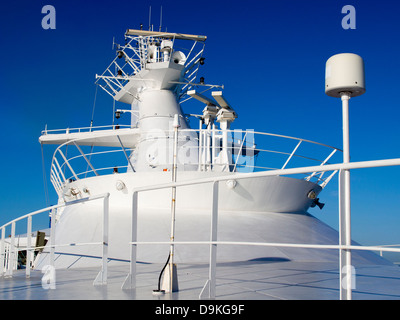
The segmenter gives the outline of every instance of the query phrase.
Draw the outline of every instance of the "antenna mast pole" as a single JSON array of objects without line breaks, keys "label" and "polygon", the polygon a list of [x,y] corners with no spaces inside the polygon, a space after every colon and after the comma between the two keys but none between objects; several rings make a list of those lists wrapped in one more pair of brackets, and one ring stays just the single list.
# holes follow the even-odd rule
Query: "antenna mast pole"
[{"label": "antenna mast pole", "polygon": [[[341,198],[341,211],[345,214],[341,217],[343,226],[345,230],[342,230],[342,243],[350,247],[351,243],[351,209],[350,170],[343,170],[343,177],[341,174],[340,180],[341,180],[340,184],[344,183],[341,188],[343,191],[340,196]],[[349,100],[351,96],[351,92],[342,92],[341,95],[342,105],[343,139],[343,163],[350,163],[349,131]],[[345,289],[345,297],[342,291],[341,298],[343,299],[352,300],[352,265],[351,250],[344,250],[342,258],[343,259],[346,276],[343,280],[342,285]]]},{"label": "antenna mast pole", "polygon": [[[326,62],[325,85],[325,93],[332,97],[341,98],[342,104],[343,145],[343,163],[347,164],[350,163],[349,130],[349,99],[363,94],[365,91],[364,63],[361,57],[355,54],[347,53],[334,55]],[[350,194],[350,170],[340,170],[339,179],[339,226],[340,244],[346,246],[351,246],[351,217]],[[352,300],[352,292],[355,282],[353,271],[351,249],[340,249],[340,299]]]}]

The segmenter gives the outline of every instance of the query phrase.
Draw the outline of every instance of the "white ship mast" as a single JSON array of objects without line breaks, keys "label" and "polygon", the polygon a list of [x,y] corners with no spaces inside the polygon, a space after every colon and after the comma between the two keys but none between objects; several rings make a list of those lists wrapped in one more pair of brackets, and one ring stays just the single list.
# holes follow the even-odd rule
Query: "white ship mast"
[{"label": "white ship mast", "polygon": [[[139,142],[131,158],[132,166],[135,171],[152,171],[171,170],[172,158],[172,123],[175,115],[179,115],[181,132],[179,136],[179,147],[178,151],[180,163],[179,168],[183,170],[194,170],[198,169],[199,154],[198,150],[199,142],[198,135],[192,131],[185,131],[189,126],[179,104],[185,97],[196,97],[207,104],[202,120],[207,119],[208,129],[212,126],[215,119],[220,123],[221,129],[225,131],[222,137],[223,149],[221,155],[215,162],[223,170],[228,170],[231,163],[231,155],[228,151],[228,136],[226,131],[236,115],[223,98],[221,92],[217,92],[217,97],[222,104],[220,107],[216,101],[204,98],[192,88],[199,86],[205,86],[209,89],[219,86],[206,85],[202,78],[199,84],[195,82],[199,66],[204,63],[203,53],[204,49],[205,36],[137,30],[129,29],[125,35],[127,43],[117,48],[117,56],[101,76],[96,76],[98,85],[117,101],[129,104],[131,109],[125,110],[117,110],[117,116],[122,112],[130,112],[132,116],[132,127],[137,126],[140,132]],[[193,42],[191,48],[185,53],[177,49],[178,41]],[[214,116],[210,118],[210,108],[213,108]],[[202,160],[210,162],[211,158]]]}]

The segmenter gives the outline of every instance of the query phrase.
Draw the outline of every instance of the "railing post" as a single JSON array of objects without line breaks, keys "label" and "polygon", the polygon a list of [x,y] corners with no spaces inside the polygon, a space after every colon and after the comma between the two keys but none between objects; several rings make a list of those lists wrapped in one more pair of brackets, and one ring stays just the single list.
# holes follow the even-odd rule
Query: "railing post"
[{"label": "railing post", "polygon": [[216,295],[216,269],[217,251],[217,247],[216,240],[217,242],[218,210],[218,201],[219,185],[219,181],[214,181],[212,188],[212,207],[211,222],[210,249],[209,272],[209,278],[206,283],[201,292],[199,297],[201,300],[206,294],[209,299],[215,299]]},{"label": "railing post", "polygon": [[27,219],[27,239],[26,258],[26,277],[28,278],[30,277],[31,269],[32,253],[33,253],[31,249],[32,243],[31,238],[32,240],[32,216],[28,216]]},{"label": "railing post", "polygon": [[204,120],[200,119],[199,126],[199,141],[198,158],[198,171],[202,171],[202,167],[203,147],[203,132],[202,127],[203,121]]},{"label": "railing post", "polygon": [[63,180],[62,181],[60,177],[58,177],[60,181],[65,182],[66,180],[65,175],[64,175],[60,165],[56,157],[54,155],[53,160],[54,158],[54,163],[55,163],[58,169],[58,172],[56,169],[55,172],[57,173],[59,172]]},{"label": "railing post", "polygon": [[6,269],[6,276],[12,277],[13,273],[13,270],[15,262],[15,222],[14,220],[11,224],[11,235],[9,251],[8,258],[8,263]]},{"label": "railing post", "polygon": [[55,211],[53,208],[50,213],[50,263],[49,263],[53,268],[55,265]]},{"label": "railing post", "polygon": [[108,192],[108,194],[104,196],[103,203],[103,232],[102,259],[102,265],[101,269],[93,283],[93,285],[106,285],[107,283],[108,271],[107,267],[108,257],[108,243],[109,215],[109,198],[110,194]]},{"label": "railing post", "polygon": [[130,159],[127,154],[125,148],[122,143],[121,139],[120,138],[118,134],[117,137],[121,147],[126,159],[132,170],[132,172],[135,172],[135,170]]},{"label": "railing post", "polygon": [[65,156],[61,150],[62,149],[57,149],[64,161],[64,162],[68,167],[76,180],[80,180],[79,179],[72,167]]},{"label": "railing post", "polygon": [[[212,209],[211,232],[211,241],[215,242],[217,239],[218,214],[218,202],[219,186],[219,182],[217,181],[213,183],[213,202]],[[209,275],[211,283],[210,288],[210,298],[214,299],[216,294],[216,268],[217,248],[217,244],[211,244],[210,249],[210,275]]]},{"label": "railing post", "polygon": [[138,202],[138,192],[134,191],[132,198],[132,209],[131,232],[131,240],[133,243],[131,246],[131,251],[130,270],[121,288],[122,289],[132,289],[136,288],[136,266],[137,248],[137,244],[134,242],[137,242],[137,224]]},{"label": "railing post", "polygon": [[[247,129],[244,136],[241,140],[242,140],[242,141],[239,149],[237,153],[237,156],[234,167],[232,171],[235,172],[237,167],[238,161],[243,151],[241,150],[243,150],[243,146],[247,136],[248,132]],[[247,153],[247,150],[246,151]]]},{"label": "railing post", "polygon": [[78,144],[74,141],[73,142],[74,144],[85,160],[90,167],[93,171],[96,176],[100,176],[99,175],[91,163],[87,158],[86,156],[81,149]]},{"label": "railing post", "polygon": [[302,140],[300,140],[290,155],[286,161],[281,169],[284,169],[287,165],[297,150],[301,144],[302,142]]},{"label": "railing post", "polygon": [[5,255],[5,227],[4,227],[1,229],[2,233],[1,231],[0,249],[0,276],[3,276],[4,274]]}]

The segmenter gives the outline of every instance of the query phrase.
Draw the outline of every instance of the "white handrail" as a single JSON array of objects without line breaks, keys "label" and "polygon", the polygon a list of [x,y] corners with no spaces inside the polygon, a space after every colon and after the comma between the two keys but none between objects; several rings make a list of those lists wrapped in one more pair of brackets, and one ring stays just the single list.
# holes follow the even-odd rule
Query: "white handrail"
[{"label": "white handrail", "polygon": [[384,248],[389,247],[400,247],[400,244],[392,244],[390,245],[382,245],[378,247],[382,248],[378,251],[380,251],[380,256],[383,256],[383,252],[386,251],[391,252],[387,250],[384,250]]},{"label": "white handrail", "polygon": [[[131,247],[131,252],[130,271],[122,287],[125,288],[136,288],[136,253],[137,245],[142,244],[161,244],[165,245],[192,244],[206,244],[210,246],[209,274],[209,278],[200,294],[200,298],[207,287],[209,293],[208,298],[215,298],[216,276],[215,270],[216,262],[216,246],[222,244],[233,245],[272,246],[281,247],[304,248],[327,249],[334,249],[339,250],[340,254],[345,249],[351,257],[351,250],[383,251],[392,252],[400,252],[400,248],[391,248],[379,246],[358,246],[338,244],[334,245],[302,244],[280,243],[246,242],[226,241],[216,241],[216,236],[217,228],[216,224],[218,213],[218,199],[213,191],[211,223],[211,241],[163,241],[149,242],[137,241],[137,223],[138,207],[137,205],[138,193],[153,190],[167,188],[208,183],[212,183],[214,191],[219,189],[214,187],[220,182],[234,179],[238,180],[242,179],[285,174],[285,175],[321,171],[329,171],[357,169],[366,168],[392,166],[400,166],[400,158],[393,159],[345,163],[314,167],[308,167],[289,169],[284,169],[246,174],[234,174],[226,176],[214,177],[200,179],[180,182],[167,183],[162,185],[141,187],[133,190],[132,203],[132,234],[130,243]],[[340,258],[340,297],[343,298],[342,275],[342,262]],[[339,194],[342,187],[341,183],[339,183]],[[345,227],[344,233],[350,232]],[[339,223],[342,224],[339,213]],[[345,288],[351,292],[352,288]]]},{"label": "white handrail", "polygon": [[235,241],[173,241],[175,242],[167,241],[136,241],[134,242],[129,242],[130,245],[172,245],[170,244],[179,245],[229,245],[252,246],[280,247],[295,248],[318,249],[348,250],[373,251],[396,252],[400,252],[400,248],[387,248],[394,246],[400,246],[398,245],[367,246],[355,245],[339,245],[309,244],[288,243],[268,242],[257,242]]},{"label": "white handrail", "polygon": [[[335,244],[308,244],[257,242],[229,241],[216,241],[216,234],[211,237],[210,241],[137,241],[136,237],[137,231],[137,218],[138,210],[137,205],[138,193],[158,189],[208,183],[218,184],[219,182],[234,179],[244,179],[253,177],[269,176],[283,173],[288,174],[314,172],[317,168],[321,171],[352,169],[392,166],[400,166],[400,159],[389,159],[385,160],[368,161],[338,164],[314,167],[307,167],[246,174],[235,174],[228,176],[213,177],[188,181],[168,183],[162,185],[142,187],[133,191],[132,202],[132,241],[129,242],[132,248],[131,259],[131,271],[127,278],[130,286],[126,286],[127,280],[124,284],[124,288],[131,287],[135,287],[136,257],[136,245],[209,245],[213,251],[210,255],[210,273],[209,278],[206,284],[211,296],[215,296],[215,288],[216,284],[215,280],[216,250],[216,245],[261,246],[267,246],[301,248],[326,249],[341,250],[356,250],[390,252],[400,252],[400,248],[392,248],[399,245],[366,246]],[[10,255],[8,256],[12,258],[12,253],[15,249],[13,245],[15,234],[15,226],[16,222],[28,218],[28,243],[30,243],[31,226],[32,224],[31,220],[32,216],[51,210],[54,221],[54,210],[66,206],[97,199],[104,199],[104,225],[103,242],[58,244],[52,243],[46,246],[50,249],[63,246],[103,245],[103,251],[102,268],[94,284],[103,284],[107,283],[107,258],[108,254],[107,250],[108,238],[108,203],[109,193],[106,193],[45,208],[29,213],[13,220],[5,224],[0,227],[2,235],[0,249],[1,247],[1,260],[0,267],[3,266],[0,274],[4,273],[5,237],[5,228],[11,225],[12,229]],[[212,229],[216,233],[216,217],[218,213],[218,208],[214,205],[217,198],[214,195],[213,200]],[[29,252],[39,248],[28,245],[26,249]],[[31,261],[28,257],[27,268],[27,277],[30,274],[29,267]],[[11,260],[6,264],[7,268],[11,268],[13,264]],[[12,275],[12,270],[8,269],[8,275]]]},{"label": "white handrail", "polygon": [[146,186],[135,188],[135,192],[149,191],[153,190],[183,186],[200,184],[209,183],[217,181],[239,180],[242,179],[262,177],[270,176],[285,175],[302,174],[317,171],[324,171],[345,170],[380,167],[395,166],[400,166],[400,157],[395,159],[365,161],[358,162],[333,164],[322,166],[315,166],[295,168],[271,170],[271,171],[254,172],[250,173],[233,173],[229,175],[218,176],[175,182],[171,182],[154,186]]},{"label": "white handrail", "polygon": [[[26,276],[30,277],[30,267],[32,262],[32,251],[45,247],[50,249],[50,265],[54,266],[54,251],[56,247],[83,245],[103,245],[102,262],[102,267],[98,277],[96,279],[94,284],[104,284],[107,282],[108,236],[108,219],[109,193],[105,193],[103,194],[95,195],[80,199],[40,209],[17,218],[1,226],[0,227],[1,232],[0,249],[0,277],[5,271],[7,276],[12,276],[15,263],[14,259],[15,255],[15,246],[14,242],[15,234],[15,227],[17,222],[28,218],[27,227],[27,247],[23,249],[27,251],[26,272]],[[64,207],[90,201],[98,200],[103,199],[103,242],[83,243],[55,244],[55,210]],[[31,247],[32,231],[32,217],[38,214],[52,210],[51,211],[50,243],[43,247]],[[11,238],[9,254],[9,258],[6,260],[5,245],[5,229],[11,225]],[[4,269],[6,265],[6,271]]]},{"label": "white handrail", "polygon": [[94,129],[103,129],[105,130],[110,129],[115,130],[117,126],[125,128],[131,128],[131,126],[129,125],[107,125],[105,126],[85,127],[72,128],[56,129],[47,130],[49,129],[42,130],[42,135],[52,134],[63,133],[73,133],[70,131],[82,132],[86,130],[89,132],[90,132]]},{"label": "white handrail", "polygon": [[[125,153],[125,159],[131,167],[131,165],[123,148],[118,150],[113,149],[107,151],[83,153],[79,146],[79,141],[82,138],[76,138],[68,141],[60,145],[54,153],[52,164],[54,171],[52,183],[59,194],[65,185],[70,180],[65,178],[61,168],[67,167],[76,181],[82,174],[93,173],[96,175],[101,171],[115,167],[115,165],[102,168],[95,168],[91,162],[92,155],[98,156],[121,151]],[[296,158],[319,162],[321,167],[326,165],[328,161],[339,149],[323,144],[304,139],[269,133],[254,132],[252,130],[251,133],[267,136],[293,140],[298,142],[295,148],[289,152],[270,150],[259,148],[252,144],[251,148],[247,147],[246,152],[246,156],[252,157],[248,153],[249,149],[255,153],[257,152],[273,153],[279,155],[289,155],[281,169],[285,169],[291,159]],[[207,130],[180,129],[181,134],[187,132],[199,132],[199,146],[189,146],[186,148],[198,149],[199,153],[198,159],[198,170],[213,170],[221,165],[222,167],[226,164],[219,164],[214,162],[218,148],[215,139],[215,133],[212,138],[214,140],[212,145],[207,143],[208,139],[203,139],[202,134]],[[241,152],[245,147],[245,140],[249,131],[226,130],[232,134],[245,133],[244,137],[237,140],[240,145],[231,145],[232,150],[239,150],[236,161],[231,168],[232,171],[249,170],[272,170],[277,169],[270,166],[265,166],[265,162],[261,165],[254,165],[253,159],[250,164],[247,160],[245,164],[238,163]],[[303,142],[332,149],[332,152],[323,160],[309,157],[295,153]],[[84,159],[86,164],[89,164],[91,170],[80,170],[74,171],[71,161],[76,159]],[[60,149],[69,145],[74,145],[79,150],[78,155],[74,155],[67,159]],[[322,183],[324,187],[332,176],[327,179],[322,179],[322,175],[316,176],[317,173],[322,171],[320,168],[304,179],[309,180],[315,176],[316,183]],[[204,160],[202,155],[206,152],[210,153],[210,163],[202,163]],[[61,156],[60,160],[61,166],[57,161],[57,155]],[[128,167],[125,165],[118,165],[118,167]],[[53,166],[54,162],[57,166]],[[215,129],[211,130],[214,133]]]}]

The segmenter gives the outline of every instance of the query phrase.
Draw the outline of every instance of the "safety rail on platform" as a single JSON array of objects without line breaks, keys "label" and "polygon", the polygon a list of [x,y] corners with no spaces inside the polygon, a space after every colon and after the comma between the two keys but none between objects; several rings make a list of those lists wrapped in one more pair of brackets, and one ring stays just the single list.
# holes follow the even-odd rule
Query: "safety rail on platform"
[{"label": "safety rail on platform", "polygon": [[113,124],[115,125],[97,126],[93,127],[93,126],[86,127],[72,128],[54,129],[48,130],[47,128],[41,132],[42,135],[53,134],[69,134],[74,133],[91,132],[105,130],[116,130],[124,128],[131,128],[131,126],[129,125],[123,125]]},{"label": "safety rail on platform", "polygon": [[[400,166],[400,159],[389,159],[387,160],[381,160],[327,165],[319,169],[322,171],[340,171],[339,177],[338,192],[343,197],[339,197],[339,245],[302,244],[290,243],[270,243],[256,242],[222,241],[217,241],[218,229],[218,196],[219,182],[224,181],[278,175],[283,174],[288,175],[292,174],[316,172],[318,168],[314,167],[309,167],[274,170],[266,172],[258,172],[239,174],[234,174],[229,176],[213,177],[181,182],[173,182],[161,185],[143,187],[133,190],[132,199],[132,220],[131,241],[129,242],[131,246],[131,253],[130,270],[122,286],[123,289],[132,289],[136,288],[136,261],[137,256],[136,251],[138,245],[167,245],[174,246],[180,244],[189,245],[202,244],[210,246],[209,272],[209,276],[203,288],[200,293],[199,298],[203,298],[216,299],[216,287],[217,245],[255,246],[259,246],[324,249],[334,249],[339,250],[339,277],[340,299],[352,299],[353,280],[352,275],[351,265],[345,265],[342,256],[343,252],[347,254],[347,261],[351,261],[351,254],[352,250],[361,250],[387,252],[396,252],[400,253],[400,248],[396,248],[387,246],[356,246],[346,244],[346,239],[351,238],[350,217],[343,217],[343,207],[344,195],[350,192],[346,187],[342,174],[345,170],[392,166]],[[143,192],[167,188],[174,188],[206,183],[212,183],[212,193],[210,221],[210,241],[174,241],[173,235],[171,235],[172,241],[167,241],[163,242],[157,241],[152,242],[138,241],[137,237],[138,231],[138,193]],[[171,217],[171,224],[175,224],[175,217]],[[169,263],[173,264],[170,259]]]},{"label": "safety rail on platform", "polygon": [[[203,63],[202,56],[204,49],[204,38],[183,38],[181,34],[161,33],[156,34],[135,36],[137,35],[125,34],[127,42],[123,45],[117,45],[117,54],[115,58],[101,75],[96,75],[96,84],[114,98],[118,94],[125,93],[131,96],[136,97],[124,87],[131,81],[137,81],[145,83],[151,83],[155,80],[144,77],[135,77],[144,69],[147,64],[163,62],[168,63],[173,62],[182,66],[183,82],[179,83],[176,90],[181,103],[191,98],[186,96],[186,92],[193,87],[199,69],[199,65]],[[193,44],[191,46],[183,45],[179,47],[179,51],[175,51],[179,46],[174,46],[183,39],[192,40]],[[169,50],[163,50],[163,46],[167,49]]]},{"label": "safety rail on platform", "polygon": [[[81,199],[47,207],[27,214],[13,220],[5,224],[0,227],[1,232],[0,249],[0,276],[12,277],[15,270],[17,270],[17,263],[18,251],[26,251],[26,277],[30,277],[31,271],[34,260],[34,251],[38,250],[49,249],[49,266],[54,268],[55,252],[55,247],[71,246],[94,245],[102,245],[102,263],[101,270],[93,284],[106,284],[107,280],[108,239],[108,224],[109,202],[109,193],[96,195]],[[103,199],[103,223],[102,242],[81,243],[55,244],[56,210],[65,207],[99,199]],[[49,242],[44,246],[32,246],[32,217],[39,214],[48,212],[50,210],[50,233]],[[15,242],[16,232],[16,223],[26,219],[27,221],[27,231],[26,235],[27,239],[26,246],[19,249]],[[7,226],[11,226],[10,243],[6,242],[5,234]]]},{"label": "safety rail on platform", "polygon": [[[252,130],[231,130],[203,129],[199,130],[181,129],[178,136],[182,138],[178,159],[178,170],[185,170],[210,171],[251,172],[282,169],[293,167],[303,167],[312,164],[319,164],[318,170],[303,176],[305,180],[316,182],[323,187],[329,182],[336,172],[336,170],[324,178],[325,171],[319,169],[328,164],[334,156],[340,149],[323,144],[304,139],[268,133],[256,132]],[[73,180],[104,174],[109,174],[128,170],[135,171],[131,158],[134,148],[125,148],[118,135],[110,137],[121,147],[95,147],[101,151],[94,152],[94,147],[85,146],[90,150],[84,152],[79,144],[80,139],[72,139],[59,146],[54,153],[51,165],[50,179],[56,191],[60,194],[67,183]],[[172,170],[172,156],[169,151],[170,147],[168,137],[172,137],[172,132],[157,133],[157,144],[165,137],[165,146],[157,145],[157,148],[165,148],[165,152],[159,154],[165,154],[165,158],[157,165],[168,171]],[[189,144],[185,145],[184,138],[189,135],[196,136],[194,140],[197,145]],[[224,147],[222,141],[225,132],[228,132],[228,148]],[[220,163],[220,155],[226,151],[228,163]],[[188,157],[179,158],[179,154],[191,154]],[[307,155],[312,153],[319,153],[313,157]],[[154,132],[149,132],[148,135],[154,135]],[[257,135],[257,144],[254,140]],[[147,135],[142,133],[142,137]]]},{"label": "safety rail on platform", "polygon": [[[130,269],[121,289],[136,289],[136,251],[138,245],[206,245],[210,246],[209,276],[198,298],[216,298],[217,262],[217,245],[248,246],[261,246],[339,250],[339,257],[343,251],[351,254],[352,250],[361,250],[385,252],[400,252],[400,248],[395,248],[391,245],[379,246],[357,246],[344,244],[341,235],[350,232],[348,222],[343,219],[341,210],[339,210],[339,244],[319,244],[277,243],[229,241],[218,241],[218,191],[220,181],[235,180],[284,174],[287,175],[314,172],[318,169],[323,171],[346,170],[392,166],[400,166],[400,159],[382,160],[327,165],[322,168],[316,167],[308,167],[273,170],[265,172],[259,172],[236,174],[228,176],[212,177],[188,181],[167,183],[162,185],[143,187],[133,190],[132,199],[131,242],[130,240],[131,250]],[[138,226],[137,222],[138,214],[138,193],[167,188],[177,188],[191,185],[212,183],[212,204],[210,218],[210,241],[169,241],[164,242],[156,241],[138,241],[137,236]],[[89,243],[103,246],[101,270],[95,280],[94,285],[99,284],[103,285],[107,284],[107,273],[108,245],[109,241],[108,234],[108,205],[109,193],[69,202],[64,204],[48,207],[23,216],[0,227],[2,234],[0,245],[0,275],[13,276],[13,268],[4,270],[4,266],[14,265],[5,261],[6,256],[4,252],[5,242],[5,228],[11,225],[12,229],[11,240],[11,250],[15,252],[15,223],[20,220],[27,219],[27,231],[28,239],[31,233],[32,217],[37,214],[52,210],[50,244],[46,246],[50,251],[50,264],[54,265],[54,255],[56,246],[69,246],[86,245],[88,243],[54,244],[55,209],[88,201],[99,199],[104,199],[103,214],[103,242]],[[339,286],[341,299],[351,299],[352,285],[352,276],[344,277],[349,271],[339,258]],[[343,180],[339,178],[339,195],[346,192]],[[29,239],[26,251],[31,252],[39,248],[31,246]],[[26,274],[29,278],[31,258],[28,258]],[[343,199],[339,199],[341,209]]]}]

